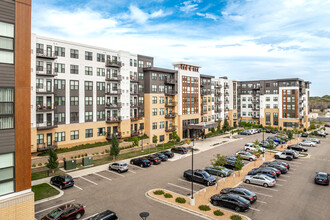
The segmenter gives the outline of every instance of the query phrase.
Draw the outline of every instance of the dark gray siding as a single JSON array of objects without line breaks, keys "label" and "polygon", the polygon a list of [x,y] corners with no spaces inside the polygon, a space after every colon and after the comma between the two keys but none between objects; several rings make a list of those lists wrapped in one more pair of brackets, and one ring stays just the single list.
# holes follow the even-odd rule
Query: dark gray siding
[{"label": "dark gray siding", "polygon": [[0,133],[0,154],[12,152],[16,151],[15,150],[15,130],[13,129],[9,129],[7,130],[1,130]]},{"label": "dark gray siding", "polygon": [[15,3],[16,2],[7,0],[3,0],[1,1],[0,2],[0,22],[5,22],[14,24],[15,22]]},{"label": "dark gray siding", "polygon": [[14,87],[15,85],[15,67],[14,65],[6,64],[0,64],[0,87]]}]

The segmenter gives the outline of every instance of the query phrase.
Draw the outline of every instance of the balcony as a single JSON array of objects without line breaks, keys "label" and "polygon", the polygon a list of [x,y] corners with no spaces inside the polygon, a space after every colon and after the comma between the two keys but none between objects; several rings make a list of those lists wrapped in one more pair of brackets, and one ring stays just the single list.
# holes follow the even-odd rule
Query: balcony
[{"label": "balcony", "polygon": [[45,143],[41,143],[37,144],[37,152],[39,152],[46,151],[50,149],[56,150],[58,147],[57,142],[54,141],[50,144],[52,145],[46,145]]},{"label": "balcony", "polygon": [[122,94],[122,93],[121,89],[112,89],[114,90],[106,91],[106,95],[118,95]]},{"label": "balcony", "polygon": [[116,103],[106,103],[106,109],[117,109],[122,107],[122,103],[118,103],[120,102]]},{"label": "balcony", "polygon": [[37,123],[37,130],[45,130],[49,129],[56,128],[58,127],[57,122],[58,121],[46,121],[42,123]]},{"label": "balcony", "polygon": [[121,75],[118,74],[118,75],[113,76],[115,75],[106,75],[106,76],[105,80],[108,81],[120,81],[122,79]]},{"label": "balcony", "polygon": [[176,84],[176,80],[172,78],[165,77],[165,82],[164,80],[165,84],[171,85],[175,85]]},{"label": "balcony", "polygon": [[38,58],[51,59],[53,60],[57,59],[57,55],[56,57],[55,53],[48,51],[46,51],[42,49],[37,49],[36,52],[36,57]]},{"label": "balcony", "polygon": [[108,123],[118,123],[122,121],[121,116],[116,116],[114,117],[108,117],[106,121]]},{"label": "balcony", "polygon": [[37,66],[36,71],[36,75],[39,76],[53,77],[58,75],[54,70],[50,69],[44,69],[43,67]]},{"label": "balcony", "polygon": [[130,77],[130,82],[133,83],[138,83],[138,78],[136,75],[135,78],[132,74]]},{"label": "balcony", "polygon": [[217,105],[221,105],[222,103],[222,101],[220,100],[215,100],[215,104]]},{"label": "balcony", "polygon": [[175,126],[171,126],[173,127],[166,127],[165,130],[167,132],[171,132],[176,131],[177,127]]},{"label": "balcony", "polygon": [[216,89],[221,89],[222,87],[223,86],[219,84],[214,86]]},{"label": "balcony", "polygon": [[260,100],[258,99],[254,99],[253,98],[252,103],[256,104],[260,102]]},{"label": "balcony", "polygon": [[143,133],[139,130],[132,130],[131,133],[131,137],[138,136],[142,134]]},{"label": "balcony", "polygon": [[260,95],[260,93],[253,92],[252,95],[252,96],[257,97],[261,96]]},{"label": "balcony", "polygon": [[113,137],[113,135],[118,139],[121,139],[122,137],[121,132],[117,132],[113,134],[109,134],[108,134],[106,138],[109,142],[110,139],[111,141]]},{"label": "balcony", "polygon": [[224,93],[225,96],[229,96],[229,93],[227,92]]},{"label": "balcony", "polygon": [[120,68],[121,68],[122,64],[121,61],[112,61],[108,60],[105,62],[105,66],[107,67]]},{"label": "balcony", "polygon": [[201,111],[201,115],[203,115],[207,114],[207,111]]},{"label": "balcony", "polygon": [[224,87],[224,89],[229,89],[229,85],[227,84],[225,84]]},{"label": "balcony", "polygon": [[224,102],[225,104],[229,104],[229,100],[225,100]]},{"label": "balcony", "polygon": [[176,114],[174,113],[168,113],[170,114],[166,114],[165,117],[166,118],[175,118],[176,116]]},{"label": "balcony", "polygon": [[130,105],[131,108],[138,108],[138,103],[136,102],[131,102]]},{"label": "balcony", "polygon": [[203,101],[205,100],[201,100],[201,105],[207,105],[207,100]]},{"label": "balcony", "polygon": [[167,102],[165,103],[165,107],[175,107],[177,104],[178,103],[173,101],[171,102]]},{"label": "balcony", "polygon": [[215,95],[220,96],[223,94],[219,91],[215,91]]},{"label": "balcony", "polygon": [[177,92],[173,90],[168,90],[166,91],[165,89],[165,95],[172,96],[173,96],[177,94]]},{"label": "balcony", "polygon": [[41,94],[53,94],[54,92],[52,88],[46,88],[48,89],[44,88],[36,88],[36,93]]},{"label": "balcony", "polygon": [[130,95],[138,95],[138,90],[136,89],[132,90],[130,90]]},{"label": "balcony", "polygon": [[222,111],[222,109],[220,108],[216,109],[215,110],[216,113],[221,113]]},{"label": "balcony", "polygon": [[260,84],[259,86],[255,85],[251,88],[254,90],[259,90],[260,88]]},{"label": "balcony", "polygon": [[252,118],[255,119],[259,119],[261,117],[258,115],[252,115]]},{"label": "balcony", "polygon": [[254,111],[259,111],[260,110],[260,106],[253,106],[252,109]]},{"label": "balcony", "polygon": [[39,112],[45,112],[54,111],[54,106],[50,105],[46,106],[47,105],[37,105],[36,111]]}]

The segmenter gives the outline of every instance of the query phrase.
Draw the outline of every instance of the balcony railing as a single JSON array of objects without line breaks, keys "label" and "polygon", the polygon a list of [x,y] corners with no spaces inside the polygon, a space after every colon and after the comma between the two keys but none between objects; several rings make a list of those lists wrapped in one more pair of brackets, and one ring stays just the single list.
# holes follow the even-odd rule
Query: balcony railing
[{"label": "balcony railing", "polygon": [[106,91],[106,95],[119,95],[123,92],[122,91],[121,89],[116,89],[118,90],[114,90]]},{"label": "balcony railing", "polygon": [[122,121],[121,116],[117,116],[115,117],[108,117],[106,121],[108,123],[117,123]]},{"label": "balcony railing", "polygon": [[106,60],[105,65],[107,67],[121,68],[122,64],[121,61],[114,61]]},{"label": "balcony railing", "polygon": [[177,127],[173,125],[172,127],[166,127],[165,130],[167,132],[172,132],[176,130],[177,128]]},{"label": "balcony railing", "polygon": [[259,119],[261,117],[258,115],[252,115],[252,118],[255,119]]},{"label": "balcony railing", "polygon": [[46,106],[48,105],[37,105],[36,111],[39,112],[43,112],[54,111],[54,106],[50,105]]},{"label": "balcony railing", "polygon": [[106,103],[106,108],[109,109],[114,109],[121,108],[122,107],[122,103],[118,102],[119,103]]},{"label": "balcony railing", "polygon": [[227,92],[223,93],[226,95],[224,96],[229,96],[229,93]]},{"label": "balcony railing", "polygon": [[133,95],[138,95],[138,90],[136,89],[137,90],[133,89],[135,90],[130,90],[130,94]]},{"label": "balcony railing", "polygon": [[165,118],[175,118],[176,116],[176,114],[174,113],[169,113],[165,115]]},{"label": "balcony railing", "polygon": [[136,76],[137,77],[131,76],[130,77],[130,82],[134,83],[138,83],[138,77]]},{"label": "balcony railing", "polygon": [[36,93],[43,94],[53,94],[54,92],[53,88],[49,89],[45,88],[36,88]]},{"label": "balcony railing", "polygon": [[260,107],[258,106],[253,106],[252,109],[254,111],[259,111],[260,109]]},{"label": "balcony railing", "polygon": [[225,89],[229,89],[229,85],[227,84],[225,84],[224,87]]},{"label": "balcony railing", "polygon": [[143,133],[139,130],[132,130],[131,133],[131,137],[138,136],[142,134]]},{"label": "balcony railing", "polygon": [[176,80],[172,78],[165,77],[165,84],[169,84],[174,85],[176,84]]},{"label": "balcony railing", "polygon": [[255,90],[256,90],[260,89],[260,85],[258,86],[256,85],[251,88]]},{"label": "balcony railing", "polygon": [[119,75],[113,76],[115,75],[106,75],[106,76],[105,80],[108,81],[120,81],[122,79],[121,75],[117,74]]},{"label": "balcony railing", "polygon": [[216,109],[215,110],[216,113],[221,113],[222,111],[222,109],[220,108],[218,108]]},{"label": "balcony railing", "polygon": [[168,107],[175,107],[177,104],[177,102],[173,101],[171,102],[165,102],[165,106]]},{"label": "balcony railing", "polygon": [[45,69],[44,71],[44,68],[37,67],[36,70],[36,75],[39,76],[46,76],[53,77],[58,75],[54,70],[50,69]]},{"label": "balcony railing", "polygon": [[57,56],[54,54],[56,53],[45,51],[42,49],[37,49],[36,52],[36,57],[40,58],[51,59],[57,59]]},{"label": "balcony railing", "polygon": [[211,94],[210,91],[205,91],[201,90],[201,96],[210,95]]},{"label": "balcony railing", "polygon": [[252,102],[253,103],[259,103],[261,101],[257,99],[253,99]]},{"label": "balcony railing", "polygon": [[138,116],[140,115],[137,115],[133,116],[130,118],[132,122],[133,121],[137,121],[142,119],[144,117]]},{"label": "balcony railing", "polygon": [[219,91],[215,91],[215,95],[220,96],[223,94]]},{"label": "balcony railing", "polygon": [[215,100],[215,104],[217,105],[221,105],[222,103],[222,101],[220,100]]},{"label": "balcony railing", "polygon": [[37,152],[47,151],[47,150],[51,149],[56,150],[58,146],[57,144],[58,143],[54,141],[50,144],[52,145],[48,145],[44,143],[41,143],[37,144]]},{"label": "balcony railing", "polygon": [[131,102],[130,105],[131,108],[138,108],[138,103],[136,102]]},{"label": "balcony railing", "polygon": [[172,96],[177,94],[178,93],[174,90],[166,90],[165,93],[165,95],[171,95]]},{"label": "balcony railing", "polygon": [[222,87],[222,85],[220,84],[213,86],[218,89],[221,89]]},{"label": "balcony railing", "polygon": [[106,138],[108,140],[112,140],[113,136],[114,135],[117,139],[121,139],[122,137],[121,132],[116,132],[112,134],[108,134]]},{"label": "balcony railing", "polygon": [[37,123],[37,130],[44,130],[49,129],[56,128],[58,127],[57,122],[58,121],[46,121],[42,123]]}]

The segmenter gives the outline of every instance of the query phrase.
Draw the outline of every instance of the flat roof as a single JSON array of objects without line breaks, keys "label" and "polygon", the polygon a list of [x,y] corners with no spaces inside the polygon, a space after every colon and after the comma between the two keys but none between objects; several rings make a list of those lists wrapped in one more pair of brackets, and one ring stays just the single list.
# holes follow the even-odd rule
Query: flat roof
[{"label": "flat roof", "polygon": [[185,65],[201,68],[203,66],[198,65],[183,61],[180,61],[172,63],[174,66],[178,65],[182,65],[180,64]]},{"label": "flat roof", "polygon": [[177,71],[172,69],[168,69],[157,67],[146,67],[142,69],[145,71],[152,71],[163,72],[172,73],[176,73]]},{"label": "flat roof", "polygon": [[312,83],[308,81],[304,81],[303,79],[297,78],[282,78],[280,79],[272,79],[258,80],[254,80],[240,81],[237,82],[253,82],[268,81],[301,81],[307,83]]},{"label": "flat roof", "polygon": [[214,76],[210,75],[200,74],[200,77],[203,78],[214,78]]}]

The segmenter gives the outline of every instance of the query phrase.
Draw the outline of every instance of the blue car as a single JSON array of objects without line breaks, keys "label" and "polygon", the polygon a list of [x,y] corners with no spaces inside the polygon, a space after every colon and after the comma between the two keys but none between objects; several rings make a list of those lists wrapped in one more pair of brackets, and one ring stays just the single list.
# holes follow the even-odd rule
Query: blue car
[{"label": "blue car", "polygon": [[167,161],[168,159],[168,157],[162,153],[155,153],[154,156],[158,157],[163,161]]},{"label": "blue car", "polygon": [[274,137],[268,137],[267,140],[272,140],[277,143],[281,144],[285,144],[285,141],[281,140],[280,138]]},{"label": "blue car", "polygon": [[263,174],[269,177],[276,179],[276,177],[277,177],[275,172],[271,170],[267,169],[260,168],[256,168],[254,169],[249,172],[248,171],[248,175],[252,175]]}]

